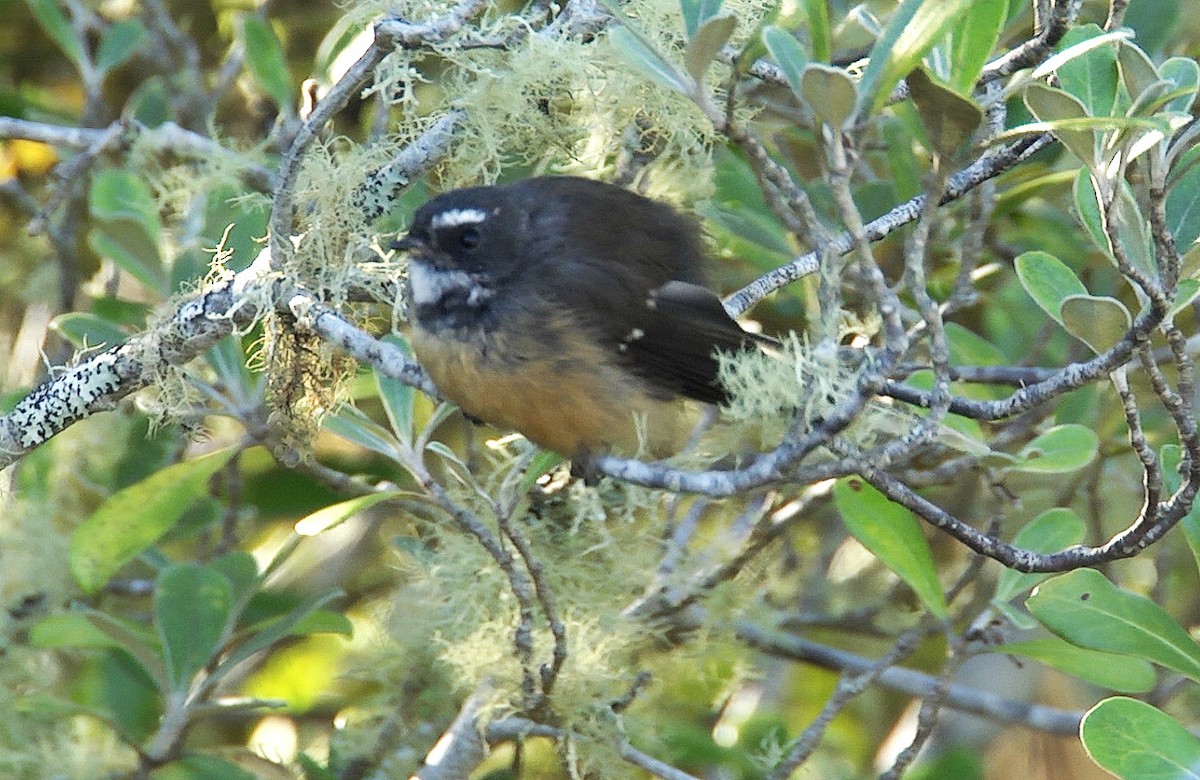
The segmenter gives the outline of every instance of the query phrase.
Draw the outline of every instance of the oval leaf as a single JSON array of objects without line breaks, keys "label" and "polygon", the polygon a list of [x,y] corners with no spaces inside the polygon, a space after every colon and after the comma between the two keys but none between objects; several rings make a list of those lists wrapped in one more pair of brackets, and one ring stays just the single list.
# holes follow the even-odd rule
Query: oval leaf
[{"label": "oval leaf", "polygon": [[974,101],[935,81],[923,69],[919,68],[910,73],[906,79],[911,98],[936,154],[941,157],[952,157],[969,142],[983,118],[983,111]]},{"label": "oval leaf", "polygon": [[107,348],[123,342],[128,336],[121,328],[108,319],[90,313],[67,313],[55,317],[50,324],[51,329],[66,339],[76,348]]},{"label": "oval leaf", "polygon": [[917,521],[907,509],[890,501],[880,492],[860,478],[850,477],[838,481],[834,491],[835,503],[849,532],[885,565],[907,583],[935,616],[946,618],[948,609],[928,544]]},{"label": "oval leaf", "polygon": [[731,13],[706,19],[686,46],[684,59],[685,69],[697,83],[702,82],[709,67],[735,30],[738,18]]},{"label": "oval leaf", "polygon": [[843,69],[816,63],[809,63],[804,69],[801,75],[801,90],[803,99],[816,115],[835,129],[841,129],[853,114],[857,97],[857,90],[853,81]]},{"label": "oval leaf", "polygon": [[204,566],[189,563],[171,566],[163,570],[157,581],[153,601],[155,621],[162,644],[169,680],[176,691],[186,690],[194,675],[208,664],[224,639],[232,618],[232,588],[228,579],[220,573]]},{"label": "oval leaf", "polygon": [[82,44],[76,35],[73,27],[61,10],[59,0],[26,0],[39,23],[69,59],[78,66],[84,62],[84,53]]},{"label": "oval leaf", "polygon": [[1200,647],[1161,607],[1143,596],[1117,588],[1099,572],[1089,569],[1081,569],[1048,580],[1040,585],[1026,603],[1031,613],[1051,631],[1071,643],[1085,648],[1136,656],[1176,671],[1195,681],[1200,681]]},{"label": "oval leaf", "polygon": [[1076,295],[1086,295],[1088,291],[1072,270],[1057,258],[1045,252],[1029,250],[1016,258],[1015,265],[1018,278],[1031,298],[1048,314],[1061,325],[1062,323],[1061,310],[1062,302],[1068,297]]},{"label": "oval leaf", "polygon": [[1040,82],[1032,82],[1025,88],[1024,99],[1027,107],[1034,116],[1049,125],[1055,136],[1089,168],[1095,168],[1098,161],[1096,146],[1096,136],[1092,131],[1077,129],[1066,129],[1061,125],[1065,121],[1088,118],[1087,109],[1080,100],[1063,90],[1054,88]]},{"label": "oval leaf", "polygon": [[1200,779],[1200,741],[1176,720],[1147,703],[1124,697],[1115,697],[1100,702],[1085,714],[1081,726],[1081,739],[1089,755],[1100,767],[1125,780],[1172,779]]},{"label": "oval leaf", "polygon": [[1115,41],[1095,24],[1088,24],[1068,30],[1060,44],[1060,49],[1067,50],[1074,46],[1104,35],[1105,43],[1088,48],[1080,47],[1083,51],[1058,67],[1057,72],[1061,88],[1077,98],[1091,116],[1106,116],[1112,113],[1116,98],[1118,81],[1117,54],[1113,45]]},{"label": "oval leaf", "polygon": [[1099,443],[1098,437],[1092,429],[1079,424],[1067,424],[1054,427],[1032,441],[1020,451],[1019,456],[1023,460],[1011,466],[1013,470],[1036,473],[1066,473],[1076,471],[1090,463],[1097,455]]},{"label": "oval leaf", "polygon": [[[1081,541],[1085,530],[1084,523],[1073,510],[1066,508],[1052,508],[1036,517],[1017,533],[1013,540],[1014,546],[1040,553],[1051,553],[1060,551]],[[993,601],[997,603],[1004,603],[1029,590],[1038,583],[1050,577],[1051,573],[1025,573],[1006,568],[1000,575]]]},{"label": "oval leaf", "polygon": [[1200,64],[1188,57],[1170,57],[1159,69],[1160,76],[1174,84],[1174,91],[1181,93],[1169,101],[1164,109],[1185,114],[1191,111],[1200,83]]},{"label": "oval leaf", "polygon": [[114,494],[76,528],[71,538],[69,558],[71,570],[81,588],[88,593],[95,593],[124,565],[155,542],[170,530],[192,503],[206,492],[208,480],[231,458],[235,450],[229,449],[165,468],[143,480]]},{"label": "oval leaf", "polygon": [[1071,335],[1082,341],[1098,354],[1103,353],[1121,341],[1132,325],[1132,318],[1129,312],[1120,301],[1106,296],[1072,295],[1063,300],[1061,310],[1062,325]]}]

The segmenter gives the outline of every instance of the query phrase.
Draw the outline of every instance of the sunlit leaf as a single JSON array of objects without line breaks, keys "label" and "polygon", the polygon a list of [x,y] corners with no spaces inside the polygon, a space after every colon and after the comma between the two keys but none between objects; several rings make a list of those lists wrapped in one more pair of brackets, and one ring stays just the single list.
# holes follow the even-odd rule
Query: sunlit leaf
[{"label": "sunlit leaf", "polygon": [[1124,697],[1114,697],[1100,702],[1085,714],[1081,726],[1081,739],[1090,757],[1101,767],[1123,780],[1200,780],[1200,740],[1173,718],[1147,703]]},{"label": "sunlit leaf", "polygon": [[337,526],[351,517],[383,501],[400,495],[400,491],[387,491],[361,496],[324,507],[304,517],[295,524],[295,532],[302,536],[313,536]]},{"label": "sunlit leaf", "polygon": [[1195,681],[1200,681],[1200,647],[1168,613],[1148,598],[1116,587],[1101,573],[1091,569],[1079,569],[1043,582],[1026,602],[1028,608],[1043,625],[1062,638],[1081,647],[1139,657],[1173,670]]},{"label": "sunlit leaf", "polygon": [[235,450],[227,449],[162,469],[149,477],[114,494],[76,528],[71,538],[69,559],[72,572],[80,586],[87,593],[95,593],[123,566],[169,531],[194,501],[206,493],[208,481],[234,454]]},{"label": "sunlit leaf", "polygon": [[1005,18],[1008,6],[1007,0],[976,0],[971,3],[951,29],[948,42],[949,50],[949,68],[945,75],[951,87],[961,94],[969,95],[994,47]]},{"label": "sunlit leaf", "polygon": [[[1057,72],[1061,88],[1078,99],[1091,116],[1102,116],[1111,114],[1116,100],[1118,80],[1117,53],[1113,45],[1107,43],[1087,49],[1058,67]],[[1063,50],[1105,34],[1100,27],[1093,23],[1070,29],[1064,36],[1060,45]]]},{"label": "sunlit leaf", "polygon": [[834,492],[835,504],[847,528],[853,536],[911,587],[934,615],[945,618],[948,614],[948,609],[928,544],[917,521],[907,509],[890,501],[876,489],[859,478],[851,477],[837,481]]}]

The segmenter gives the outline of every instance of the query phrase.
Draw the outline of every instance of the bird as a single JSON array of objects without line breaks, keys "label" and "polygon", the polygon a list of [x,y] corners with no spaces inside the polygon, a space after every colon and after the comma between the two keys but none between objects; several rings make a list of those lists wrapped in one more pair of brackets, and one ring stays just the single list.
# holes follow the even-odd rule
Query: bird
[{"label": "bird", "polygon": [[505,184],[454,189],[433,197],[416,210],[407,233],[391,245],[408,256],[405,296],[413,352],[439,391],[472,419],[520,433],[535,444],[570,459],[603,454],[667,456],[679,451],[692,427],[687,400],[719,405],[730,399],[718,379],[718,353],[757,349],[764,339],[741,328],[703,281],[708,255],[700,224],[672,207],[612,184],[575,176],[539,176]]}]

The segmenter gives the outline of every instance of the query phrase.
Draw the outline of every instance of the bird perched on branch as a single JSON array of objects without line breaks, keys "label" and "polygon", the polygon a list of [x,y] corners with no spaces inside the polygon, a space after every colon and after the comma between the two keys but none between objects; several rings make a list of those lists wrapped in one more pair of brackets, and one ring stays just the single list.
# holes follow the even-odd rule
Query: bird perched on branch
[{"label": "bird perched on branch", "polygon": [[666,455],[680,448],[690,428],[683,398],[714,404],[728,400],[718,381],[718,353],[754,348],[760,338],[743,330],[726,312],[717,296],[702,284],[706,254],[699,225],[670,207],[613,185],[575,177],[537,177],[506,185],[464,188],[435,197],[417,210],[408,234],[392,245],[409,256],[407,293],[414,353],[439,390],[471,416],[500,428],[518,431],[537,444],[568,457],[617,451],[632,454],[641,441],[653,455]]}]

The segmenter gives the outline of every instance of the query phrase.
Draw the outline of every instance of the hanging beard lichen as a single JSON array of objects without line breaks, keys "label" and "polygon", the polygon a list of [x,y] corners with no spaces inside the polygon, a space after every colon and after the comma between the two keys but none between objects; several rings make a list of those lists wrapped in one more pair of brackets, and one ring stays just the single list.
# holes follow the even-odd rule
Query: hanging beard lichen
[{"label": "hanging beard lichen", "polygon": [[260,359],[266,374],[266,400],[269,413],[268,424],[273,430],[277,457],[290,461],[296,460],[305,452],[319,428],[323,416],[342,400],[343,389],[354,368],[353,360],[333,350],[318,336],[298,329],[290,316],[272,315],[263,322],[264,334]]}]

